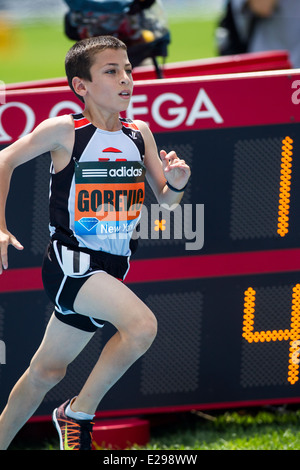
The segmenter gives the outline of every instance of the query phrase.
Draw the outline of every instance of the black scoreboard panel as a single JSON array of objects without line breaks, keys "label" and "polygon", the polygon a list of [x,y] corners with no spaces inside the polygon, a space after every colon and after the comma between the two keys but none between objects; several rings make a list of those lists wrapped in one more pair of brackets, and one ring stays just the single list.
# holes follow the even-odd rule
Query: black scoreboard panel
[{"label": "black scoreboard panel", "polygon": [[[287,125],[265,126],[232,129],[207,130],[165,134],[157,134],[156,139],[159,148],[175,149],[181,157],[188,162],[192,169],[191,182],[186,191],[181,204],[204,204],[205,215],[204,232],[204,245],[199,254],[231,253],[299,247],[300,220],[299,215],[300,193],[297,186],[300,177],[299,146],[299,124]],[[159,256],[167,250],[167,256],[182,255],[187,256],[195,254],[194,250],[185,250],[187,240],[183,238],[181,242],[175,240],[164,241],[164,247],[155,242],[155,251],[151,251],[148,256]],[[141,242],[143,249],[137,256],[145,257],[145,248],[154,244],[146,240]],[[284,223],[288,223],[287,232],[281,232]],[[192,216],[191,223],[196,224]]]},{"label": "black scoreboard panel", "polygon": [[[158,336],[149,350],[128,372],[103,400],[100,411],[105,414],[130,413],[155,410],[226,407],[245,403],[249,404],[300,401],[299,358],[300,336],[300,257],[298,264],[300,232],[300,124],[294,124],[206,130],[172,133],[160,133],[155,136],[159,149],[174,150],[191,165],[192,176],[182,201],[181,210],[177,219],[166,210],[152,214],[152,205],[156,203],[150,191],[146,194],[146,209],[141,220],[142,230],[136,235],[139,239],[139,249],[132,260],[132,271],[135,261],[141,263],[154,260],[158,275],[161,263],[169,264],[173,275],[157,282],[154,274],[151,282],[141,279],[128,282],[130,286],[154,312],[158,319]],[[39,267],[48,237],[48,185],[49,155],[16,169],[8,204],[8,226],[26,247],[23,253],[10,249],[10,269]],[[0,298],[0,339],[5,340],[7,363],[0,366],[0,408],[4,405],[11,387],[25,368],[39,343],[53,307],[41,289],[24,292],[2,292]],[[48,415],[61,400],[77,393],[99,356],[101,349],[114,330],[108,326],[98,332],[84,351],[69,368],[68,376],[48,394],[37,414]],[[227,260],[220,276],[215,268],[207,274],[201,269],[201,261],[219,265],[222,259]],[[182,276],[182,262],[184,258],[190,260],[191,277]],[[204,208],[204,226],[197,219],[203,213],[196,208]],[[286,253],[293,262],[283,264]],[[243,261],[250,257],[249,272]]]},{"label": "black scoreboard panel", "polygon": [[[172,408],[213,408],[221,405],[225,407],[246,403],[251,404],[266,402],[287,401],[299,398],[299,371],[298,366],[293,375],[296,382],[289,381],[292,366],[298,364],[298,359],[291,349],[299,347],[299,336],[293,323],[293,288],[300,282],[298,273],[287,273],[259,276],[251,276],[182,281],[159,283],[132,285],[133,289],[157,315],[159,327],[157,338],[149,350],[128,372],[103,400],[100,411],[109,412],[122,411],[137,412],[141,409],[149,411]],[[37,293],[1,294],[1,320],[4,338],[10,338],[7,342],[7,364],[1,366],[0,374],[2,404],[11,387],[25,369],[40,341],[52,308],[42,291]],[[72,393],[77,393],[87,377],[107,340],[114,331],[112,327],[108,326],[96,334],[86,349],[69,367],[67,377],[49,392],[37,413],[44,415],[50,414],[54,406]],[[243,338],[243,329],[245,322],[245,293],[251,286],[256,292],[256,301],[254,328],[258,331],[278,335],[275,340],[262,340],[250,342]],[[280,330],[283,338],[279,338]]]}]

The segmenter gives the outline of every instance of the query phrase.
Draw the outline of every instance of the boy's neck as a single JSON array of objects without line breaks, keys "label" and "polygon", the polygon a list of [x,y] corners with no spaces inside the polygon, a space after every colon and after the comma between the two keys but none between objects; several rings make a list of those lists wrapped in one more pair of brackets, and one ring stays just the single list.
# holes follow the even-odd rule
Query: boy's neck
[{"label": "boy's neck", "polygon": [[96,127],[104,130],[111,131],[115,131],[120,130],[122,126],[120,121],[120,117],[118,113],[111,115],[106,116],[104,113],[98,112],[91,112],[89,109],[85,108],[82,114]]}]

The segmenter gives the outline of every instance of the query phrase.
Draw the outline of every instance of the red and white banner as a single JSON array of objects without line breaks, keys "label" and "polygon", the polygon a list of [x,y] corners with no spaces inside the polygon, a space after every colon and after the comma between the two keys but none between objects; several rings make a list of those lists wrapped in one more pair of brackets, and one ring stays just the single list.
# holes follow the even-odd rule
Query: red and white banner
[{"label": "red and white banner", "polygon": [[[300,122],[300,70],[286,71],[223,75],[206,77],[156,80],[136,82],[133,98],[125,116],[134,119],[147,121],[153,133],[163,132],[235,127],[270,124]],[[33,130],[39,123],[48,118],[67,113],[82,111],[82,105],[68,87],[54,87],[6,91],[5,101],[0,107],[0,144],[8,144]]]}]

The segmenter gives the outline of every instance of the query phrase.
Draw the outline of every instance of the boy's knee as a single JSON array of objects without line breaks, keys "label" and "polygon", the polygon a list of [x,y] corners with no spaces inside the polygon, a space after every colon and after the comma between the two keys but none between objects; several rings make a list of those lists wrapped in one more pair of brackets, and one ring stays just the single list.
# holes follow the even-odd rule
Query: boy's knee
[{"label": "boy's knee", "polygon": [[29,378],[33,385],[37,387],[52,387],[59,383],[64,377],[66,373],[66,368],[62,367],[47,367],[33,362],[30,364],[29,371]]},{"label": "boy's knee", "polygon": [[141,348],[141,350],[146,350],[150,347],[156,336],[157,332],[157,321],[155,317],[151,312],[147,312],[147,314],[142,316],[138,318],[131,333],[134,341],[137,346]]},{"label": "boy's knee", "polygon": [[156,317],[152,314],[150,319],[149,320],[148,325],[148,329],[149,339],[151,340],[151,344],[152,342],[155,338],[157,334],[157,321]]}]

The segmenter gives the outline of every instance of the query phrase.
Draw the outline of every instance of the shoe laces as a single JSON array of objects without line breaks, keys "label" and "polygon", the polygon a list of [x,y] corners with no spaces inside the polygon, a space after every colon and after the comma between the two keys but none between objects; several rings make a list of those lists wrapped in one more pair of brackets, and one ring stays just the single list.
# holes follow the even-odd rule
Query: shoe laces
[{"label": "shoe laces", "polygon": [[69,450],[90,450],[91,446],[93,422],[89,421],[82,420],[82,423],[74,420],[62,419],[60,420],[65,423],[64,430],[65,435],[64,437],[64,441],[66,445]]}]

